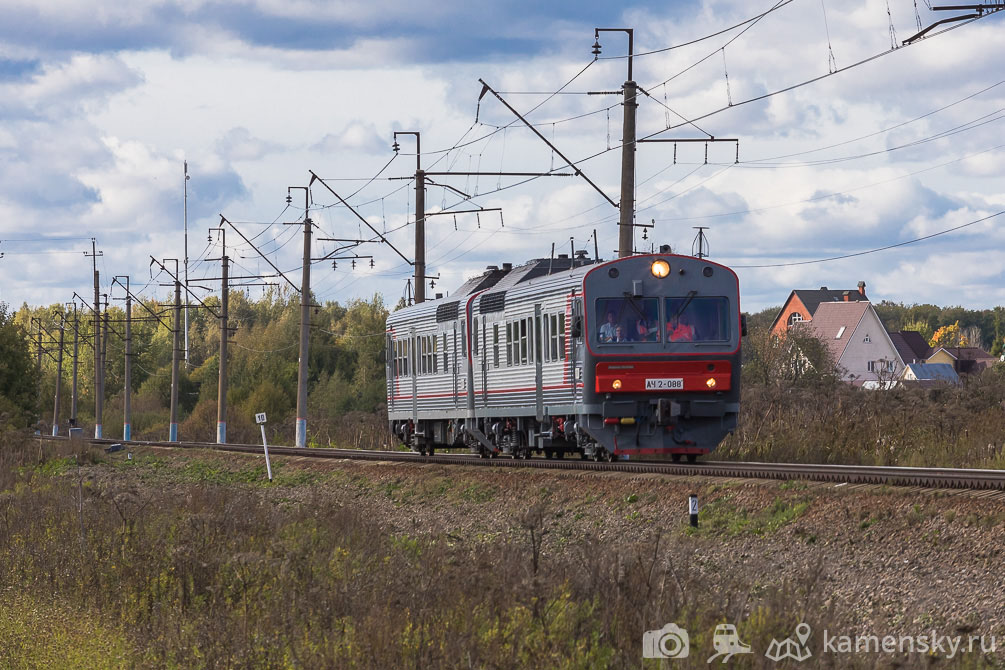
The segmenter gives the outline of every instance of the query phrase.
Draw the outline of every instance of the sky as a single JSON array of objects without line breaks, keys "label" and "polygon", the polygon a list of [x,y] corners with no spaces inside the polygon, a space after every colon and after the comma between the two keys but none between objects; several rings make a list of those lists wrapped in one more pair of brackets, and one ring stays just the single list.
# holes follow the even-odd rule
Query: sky
[{"label": "sky", "polygon": [[[938,20],[963,13],[930,10],[924,0],[741,0],[524,2],[244,0],[0,1],[0,300],[14,307],[92,297],[91,238],[95,238],[103,293],[121,296],[111,277],[128,274],[135,294],[166,297],[170,279],[150,259],[185,258],[185,160],[187,164],[188,275],[196,295],[218,292],[223,243],[239,277],[273,272],[259,251],[299,285],[304,209],[315,223],[311,282],[316,300],[346,302],[380,293],[391,306],[404,294],[412,268],[391,247],[413,258],[415,137],[398,136],[399,153],[392,151],[395,131],[421,133],[421,164],[426,171],[552,173],[544,177],[433,175],[426,191],[426,212],[488,209],[427,218],[427,295],[451,291],[486,267],[584,249],[615,257],[620,183],[623,105],[619,91],[627,76],[627,33],[601,32],[601,57],[593,57],[594,28],[634,28],[633,78],[643,89],[637,116],[638,136],[650,139],[735,139],[739,142],[640,142],[636,149],[636,224],[636,250],[666,245],[690,255],[696,226],[705,226],[711,259],[737,269],[745,312],[780,305],[793,288],[853,288],[864,280],[871,300],[987,308],[1005,304],[1005,76],[1005,12],[937,28],[907,47],[901,42]],[[374,240],[357,214],[387,238],[338,252],[330,238]],[[491,86],[572,164],[575,169],[493,96],[479,80]],[[254,243],[218,232],[222,215]],[[243,287],[253,299],[266,288]],[[343,206],[325,184],[353,206]]]}]

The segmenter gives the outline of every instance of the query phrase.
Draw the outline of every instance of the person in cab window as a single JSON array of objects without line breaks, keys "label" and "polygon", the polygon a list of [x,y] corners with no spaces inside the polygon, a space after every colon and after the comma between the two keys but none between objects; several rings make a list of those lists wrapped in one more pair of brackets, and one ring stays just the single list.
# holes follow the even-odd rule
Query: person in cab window
[{"label": "person in cab window", "polygon": [[676,321],[672,320],[667,324],[668,338],[670,342],[692,342],[695,338],[695,331],[694,326],[690,324],[690,319],[688,314],[684,313],[679,315]]},{"label": "person in cab window", "polygon": [[624,334],[622,325],[617,325],[615,328],[615,333],[614,337],[612,341],[618,343],[623,343],[628,341]]},{"label": "person in cab window", "polygon": [[656,328],[650,328],[648,321],[644,318],[639,318],[636,323],[636,341],[654,341],[656,336]]},{"label": "person in cab window", "polygon": [[608,311],[606,317],[607,321],[600,326],[599,334],[601,342],[610,342],[614,340],[616,327],[615,319],[615,315],[613,311]]}]

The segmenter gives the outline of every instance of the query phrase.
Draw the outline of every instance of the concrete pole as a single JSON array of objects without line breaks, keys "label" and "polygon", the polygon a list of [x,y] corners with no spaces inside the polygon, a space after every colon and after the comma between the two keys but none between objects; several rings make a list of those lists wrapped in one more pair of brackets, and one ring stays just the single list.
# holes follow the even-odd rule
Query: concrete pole
[{"label": "concrete pole", "polygon": [[[415,276],[414,281],[415,301],[416,305],[425,301],[425,272],[426,268],[425,255],[425,238],[424,229],[425,219],[424,215],[425,205],[424,199],[425,193],[425,173],[417,167],[416,174],[415,213]],[[417,149],[417,166],[418,164],[418,147]],[[417,136],[417,148],[418,146],[418,134]]]},{"label": "concrete pole", "polygon": [[61,314],[59,330],[59,340],[57,356],[57,365],[53,416],[52,425],[52,435],[56,437],[59,433],[59,412],[61,396],[61,386],[63,355],[65,324],[65,317]]},{"label": "concrete pole", "polygon": [[222,259],[222,282],[221,305],[219,363],[218,402],[218,417],[217,444],[226,444],[226,438],[227,408],[226,403],[228,374],[227,370],[228,356],[227,352],[228,340],[229,274],[229,260],[224,251]]},{"label": "concrete pole", "polygon": [[38,385],[38,393],[37,397],[38,411],[38,419],[40,425],[43,421],[42,404],[43,395],[42,394],[43,379],[42,366],[43,346],[42,341],[42,328],[41,319],[33,319],[37,326],[37,352],[36,361]]},{"label": "concrete pole", "polygon": [[310,283],[311,223],[308,210],[309,188],[305,192],[305,210],[303,260],[301,295],[300,354],[298,365],[298,386],[297,403],[296,436],[295,447],[306,447],[307,398],[308,392],[308,361],[311,300]]},{"label": "concrete pole", "polygon": [[[184,192],[183,201],[184,243],[184,273],[185,286],[188,287],[189,280],[188,271],[189,266],[188,251],[187,218],[187,183],[190,178],[187,168],[187,159],[184,162],[184,175],[183,188]],[[185,300],[184,317],[184,356],[186,367],[189,365],[189,297],[186,290]]]},{"label": "concrete pole", "polygon": [[101,312],[99,286],[99,273],[95,268],[94,273],[94,326],[93,330],[94,350],[94,369],[95,379],[94,383],[95,395],[95,438],[102,438],[103,395],[101,374],[102,366],[101,351]]},{"label": "concrete pole", "polygon": [[124,382],[124,409],[123,440],[127,441],[131,440],[131,361],[132,357],[131,334],[131,315],[132,307],[131,296],[129,292],[129,278],[126,276],[126,295],[125,302],[126,320],[125,327]]},{"label": "concrete pole", "polygon": [[107,294],[103,294],[104,302],[102,334],[102,348],[101,359],[102,363],[101,370],[101,387],[102,397],[105,395],[106,386],[107,349],[109,338],[109,324],[110,316],[108,312],[109,303]]},{"label": "concrete pole", "polygon": [[624,102],[623,143],[622,148],[622,172],[619,229],[619,257],[632,256],[634,249],[634,205],[636,134],[637,84],[630,79],[623,84]]},{"label": "concrete pole", "polygon": [[179,442],[178,429],[178,406],[179,366],[181,343],[182,318],[181,299],[181,283],[177,276],[176,269],[175,282],[174,320],[173,337],[172,370],[170,400],[169,442]]},{"label": "concrete pole", "polygon": [[79,347],[79,317],[76,304],[74,302],[74,333],[73,354],[72,373],[71,402],[70,419],[69,423],[70,427],[76,427],[77,423],[78,381]]}]

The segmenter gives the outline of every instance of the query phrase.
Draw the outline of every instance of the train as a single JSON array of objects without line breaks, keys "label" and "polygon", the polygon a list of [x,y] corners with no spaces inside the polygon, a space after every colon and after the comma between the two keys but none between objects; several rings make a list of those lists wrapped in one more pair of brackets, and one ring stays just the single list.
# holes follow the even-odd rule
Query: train
[{"label": "train", "polygon": [[607,261],[588,257],[585,252],[533,260],[521,265],[491,266],[452,293],[390,312],[386,322],[386,392],[389,428],[404,446],[428,456],[440,449],[466,448],[483,457],[529,458],[534,452],[551,459],[569,456],[609,461],[617,459],[694,460],[714,450],[736,427],[740,404],[741,341],[747,327],[740,311],[738,277],[730,268],[703,258],[674,254],[665,246],[660,253],[638,254]]}]

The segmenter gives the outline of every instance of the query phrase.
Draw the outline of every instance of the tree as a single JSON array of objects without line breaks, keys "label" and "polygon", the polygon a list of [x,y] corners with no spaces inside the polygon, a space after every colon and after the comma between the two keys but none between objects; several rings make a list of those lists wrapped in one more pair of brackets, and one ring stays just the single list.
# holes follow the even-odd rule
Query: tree
[{"label": "tree", "polygon": [[942,347],[964,347],[969,346],[966,337],[962,332],[958,320],[952,324],[943,326],[936,330],[929,343],[931,347],[935,348]]},{"label": "tree", "polygon": [[919,320],[911,321],[905,324],[902,330],[909,331],[915,331],[921,334],[926,341],[931,341],[933,334],[932,328],[927,321]]},{"label": "tree", "polygon": [[7,425],[23,427],[28,425],[33,421],[37,411],[38,379],[36,367],[33,363],[25,332],[15,322],[5,303],[0,303],[0,426]]}]

